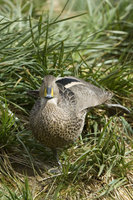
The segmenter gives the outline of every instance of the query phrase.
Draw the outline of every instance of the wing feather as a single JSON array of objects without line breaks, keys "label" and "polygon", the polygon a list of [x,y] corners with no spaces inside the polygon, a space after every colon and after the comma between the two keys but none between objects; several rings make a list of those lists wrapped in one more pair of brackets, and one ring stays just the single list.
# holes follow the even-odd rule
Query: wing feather
[{"label": "wing feather", "polygon": [[102,104],[111,99],[112,95],[113,94],[109,92],[97,87],[90,83],[79,79],[74,77],[59,77],[61,78],[57,78],[57,83],[63,84],[63,86],[67,89],[71,90],[72,91],[74,95],[76,100],[76,105],[78,113],[79,112],[85,109],[96,106]]}]

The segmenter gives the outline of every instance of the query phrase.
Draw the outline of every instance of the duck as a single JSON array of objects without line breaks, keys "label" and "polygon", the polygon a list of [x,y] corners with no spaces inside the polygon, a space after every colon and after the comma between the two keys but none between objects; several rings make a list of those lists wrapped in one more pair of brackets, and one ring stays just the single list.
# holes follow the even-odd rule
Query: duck
[{"label": "duck", "polygon": [[[90,109],[99,105],[103,104],[111,99],[113,94],[110,92],[96,86],[88,82],[78,78],[70,76],[61,77],[57,77],[57,78],[52,75],[46,75],[43,80],[40,88],[38,92],[39,97],[35,103],[30,113],[30,127],[35,138],[46,147],[50,148],[54,153],[57,157],[57,149],[64,148],[62,147],[68,146],[77,140],[77,139],[82,133],[85,122],[85,118]],[[57,158],[58,162],[60,160]]]}]

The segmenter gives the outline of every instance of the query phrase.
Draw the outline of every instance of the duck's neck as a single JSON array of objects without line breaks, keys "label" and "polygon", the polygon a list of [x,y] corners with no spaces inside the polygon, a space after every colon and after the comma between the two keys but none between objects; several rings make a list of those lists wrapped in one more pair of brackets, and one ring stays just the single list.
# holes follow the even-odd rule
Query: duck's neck
[{"label": "duck's neck", "polygon": [[58,102],[57,98],[45,99],[47,98],[41,98],[41,107],[45,107],[47,105],[51,105],[49,104],[57,106],[57,102]]},{"label": "duck's neck", "polygon": [[57,98],[51,98],[53,99],[49,99],[47,102],[47,104],[52,104],[57,105]]}]

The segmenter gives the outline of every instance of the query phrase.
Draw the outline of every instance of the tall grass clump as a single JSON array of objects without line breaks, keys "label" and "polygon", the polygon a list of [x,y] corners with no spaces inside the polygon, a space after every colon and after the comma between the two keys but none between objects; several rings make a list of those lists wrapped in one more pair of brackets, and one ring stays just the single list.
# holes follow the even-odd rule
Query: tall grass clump
[{"label": "tall grass clump", "polygon": [[[132,176],[133,164],[132,140],[133,132],[133,68],[133,50],[132,46],[133,42],[133,25],[132,21],[133,17],[133,7],[130,0],[106,1],[90,0],[64,1],[44,1],[0,0],[0,33],[1,37],[0,42],[0,176],[1,180],[0,187],[0,196],[1,200],[8,199],[80,199],[132,199],[133,194],[132,190],[133,174]],[[86,119],[86,124],[81,138],[77,141],[68,149],[64,149],[60,157],[63,167],[63,172],[55,175],[49,173],[49,168],[55,167],[55,162],[50,151],[33,139],[29,127],[29,113],[35,100],[34,98],[28,95],[28,90],[38,89],[42,81],[43,77],[48,74],[56,76],[76,76],[113,92],[114,94],[112,101],[127,107],[130,110],[130,114],[115,113],[111,110],[105,110],[101,108],[94,108],[88,115]]]}]

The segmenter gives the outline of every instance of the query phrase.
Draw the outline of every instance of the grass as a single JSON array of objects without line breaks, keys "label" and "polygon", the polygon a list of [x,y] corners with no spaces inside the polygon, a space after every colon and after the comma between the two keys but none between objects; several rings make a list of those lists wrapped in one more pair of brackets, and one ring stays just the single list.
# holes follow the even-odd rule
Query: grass
[{"label": "grass", "polygon": [[[51,1],[49,5],[46,1],[21,1],[9,0],[5,1],[1,0],[0,17],[0,33],[1,37],[0,44],[0,180],[0,198],[4,200],[8,199],[12,200],[21,199],[34,200],[49,199],[117,199],[132,199],[133,193],[132,189],[133,177],[133,154],[132,150],[133,144],[132,140],[133,132],[133,119],[132,115],[133,111],[133,51],[132,47],[133,41],[132,31],[133,7],[130,0],[123,0],[115,2],[102,0],[99,5],[98,1],[90,1],[86,0],[84,4],[79,0],[77,4],[73,1],[59,1],[58,5]],[[116,114],[112,115],[110,111],[105,111],[100,108],[94,109],[89,113],[86,119],[86,124],[81,138],[68,149],[64,149],[60,157],[63,167],[63,174],[54,175],[49,173],[49,168],[56,165],[51,152],[42,145],[35,141],[29,129],[29,113],[35,100],[27,95],[27,90],[39,88],[44,75],[51,74],[58,76],[70,75],[79,77],[92,83],[100,87],[106,88],[114,93],[113,102],[122,104],[130,109],[131,113],[122,115]]]}]

